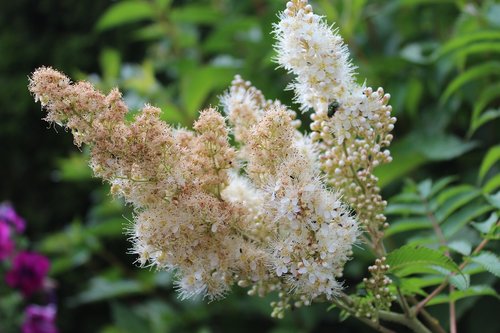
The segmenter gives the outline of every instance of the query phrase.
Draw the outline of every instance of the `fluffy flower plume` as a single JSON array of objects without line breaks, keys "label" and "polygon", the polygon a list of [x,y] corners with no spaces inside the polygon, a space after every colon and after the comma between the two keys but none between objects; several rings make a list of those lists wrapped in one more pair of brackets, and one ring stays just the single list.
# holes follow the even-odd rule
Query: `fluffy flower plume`
[{"label": "fluffy flower plume", "polygon": [[[292,86],[303,110],[313,109],[312,135],[305,135],[297,129],[300,125],[295,112],[278,101],[266,100],[262,92],[237,75],[221,100],[226,118],[213,108],[202,111],[192,130],[173,128],[161,121],[159,109],[147,105],[131,122],[124,119],[128,111],[117,89],[104,96],[86,82],[71,83],[66,76],[50,68],[39,68],[30,78],[30,90],[47,111],[46,120],[66,127],[73,133],[76,145],[88,144],[91,149],[90,165],[96,175],[112,184],[112,193],[122,197],[136,209],[130,235],[138,263],[176,272],[179,291],[182,298],[203,295],[213,300],[226,294],[233,284],[250,288],[249,294],[263,295],[273,291],[278,291],[280,300],[274,303],[273,315],[281,317],[293,300],[295,306],[307,305],[316,298],[332,299],[342,287],[341,275],[359,233],[357,218],[351,211],[352,207],[365,225],[376,229],[383,219],[383,205],[372,170],[376,165],[391,160],[388,151],[394,119],[390,117],[389,97],[380,89],[375,91],[356,85],[347,49],[342,40],[305,1],[291,1],[275,26],[279,64],[297,76]],[[230,145],[230,134],[234,135],[235,147]],[[348,199],[349,207],[340,200]]]},{"label": "fluffy flower plume", "polygon": [[202,294],[214,299],[223,296],[235,282],[252,287],[251,292],[262,294],[277,290],[309,300],[320,296],[333,297],[341,287],[337,280],[349,255],[358,231],[356,222],[332,190],[328,189],[321,176],[316,145],[297,130],[294,114],[279,102],[266,101],[260,92],[258,103],[249,103],[259,93],[246,82],[241,93],[241,78],[236,78],[232,87],[223,99],[230,121],[239,132],[237,139],[244,154],[239,154],[229,143],[229,129],[223,116],[214,109],[203,110],[192,131],[171,128],[159,120],[159,110],[148,105],[130,123],[123,119],[127,111],[116,90],[105,96],[86,83],[72,83],[64,76],[51,68],[40,68],[31,77],[30,89],[48,110],[47,120],[60,122],[72,131],[77,145],[84,143],[91,146],[91,166],[96,174],[112,184],[112,193],[123,197],[136,208],[135,221],[130,230],[133,248],[141,265],[153,265],[160,269],[175,270],[178,277],[177,285],[183,298]]},{"label": "fluffy flower plume", "polygon": [[388,103],[390,96],[381,88],[374,90],[357,84],[354,75],[354,68],[350,61],[348,49],[337,32],[329,27],[321,16],[316,15],[306,0],[294,0],[287,3],[287,8],[280,16],[280,22],[275,25],[277,62],[291,73],[296,75],[295,81],[290,87],[295,90],[297,101],[304,110],[312,109],[311,137],[315,142],[319,142],[321,168],[329,177],[328,183],[342,191],[346,200],[355,210],[359,220],[367,229],[371,235],[373,247],[380,249],[381,229],[386,221],[383,212],[386,204],[379,194],[380,190],[377,186],[378,179],[372,174],[375,166],[392,161],[388,148],[392,139],[391,133],[396,119],[390,115],[392,108]]}]

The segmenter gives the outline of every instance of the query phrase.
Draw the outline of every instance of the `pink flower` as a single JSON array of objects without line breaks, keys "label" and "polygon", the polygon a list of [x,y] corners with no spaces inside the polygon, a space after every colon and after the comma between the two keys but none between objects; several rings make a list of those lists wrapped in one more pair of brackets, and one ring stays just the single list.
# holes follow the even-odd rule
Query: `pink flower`
[{"label": "pink flower", "polygon": [[8,273],[7,271],[6,280],[7,284],[14,288],[20,289],[25,297],[28,297],[41,288],[44,280],[48,272],[50,264],[47,258],[37,253],[23,251],[18,253],[14,259],[13,267]]},{"label": "pink flower", "polygon": [[56,309],[54,305],[50,304],[46,306],[31,305],[26,308],[25,315],[25,320],[22,326],[22,333],[58,333],[57,329],[55,325]]},{"label": "pink flower", "polygon": [[22,233],[25,229],[25,225],[26,225],[25,221],[22,217],[18,215],[12,206],[8,203],[4,203],[0,204],[0,222],[4,222],[9,223],[15,228],[18,233]]},{"label": "pink flower", "polygon": [[14,243],[10,237],[10,229],[8,225],[0,220],[0,261],[3,260],[9,256],[12,252],[14,247]]}]

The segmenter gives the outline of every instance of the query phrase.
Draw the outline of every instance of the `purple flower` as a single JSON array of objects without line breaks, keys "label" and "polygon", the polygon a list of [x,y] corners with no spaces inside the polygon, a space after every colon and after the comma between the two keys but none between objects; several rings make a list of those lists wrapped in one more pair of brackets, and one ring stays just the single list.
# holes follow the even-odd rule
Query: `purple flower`
[{"label": "purple flower", "polygon": [[14,248],[14,243],[10,237],[10,229],[8,225],[0,220],[0,261],[3,260],[9,256],[12,252]]},{"label": "purple flower", "polygon": [[55,325],[56,309],[54,305],[50,304],[46,306],[32,305],[28,306],[25,311],[25,320],[22,326],[22,333],[58,333],[57,329]]},{"label": "purple flower", "polygon": [[25,229],[26,224],[24,219],[18,215],[12,206],[8,203],[4,203],[0,204],[0,222],[4,222],[9,223],[15,228],[18,233],[22,233]]},{"label": "purple flower", "polygon": [[6,279],[7,284],[14,288],[20,289],[25,297],[28,297],[41,288],[50,266],[49,260],[45,257],[37,253],[23,251],[18,253],[14,259],[13,266],[11,270],[7,272]]}]

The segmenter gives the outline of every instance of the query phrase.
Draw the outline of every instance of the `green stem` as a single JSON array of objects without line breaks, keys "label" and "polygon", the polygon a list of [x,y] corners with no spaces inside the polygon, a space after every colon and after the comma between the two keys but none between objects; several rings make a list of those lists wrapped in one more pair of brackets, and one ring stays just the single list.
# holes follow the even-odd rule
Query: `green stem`
[{"label": "green stem", "polygon": [[384,320],[401,324],[411,329],[416,333],[431,333],[431,331],[424,326],[416,317],[410,318],[406,317],[405,315],[387,311],[379,311],[379,317]]},{"label": "green stem", "polygon": [[367,318],[361,317],[357,317],[352,309],[351,309],[347,306],[341,302],[337,301],[332,301],[335,305],[351,314],[353,317],[359,320],[374,329],[382,333],[396,333],[396,332],[387,328],[383,326],[378,322],[374,322],[371,320]]},{"label": "green stem", "polygon": [[[438,320],[434,317],[428,312],[424,309],[420,309],[420,313],[427,324],[428,327],[435,333],[447,333],[441,326]],[[418,302],[416,298],[412,296],[409,297],[410,302],[414,305],[418,304]]]}]

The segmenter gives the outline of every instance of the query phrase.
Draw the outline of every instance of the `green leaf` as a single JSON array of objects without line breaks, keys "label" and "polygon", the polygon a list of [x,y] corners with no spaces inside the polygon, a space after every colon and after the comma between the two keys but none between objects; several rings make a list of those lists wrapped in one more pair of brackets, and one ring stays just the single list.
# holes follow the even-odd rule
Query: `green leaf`
[{"label": "green leaf", "polygon": [[432,224],[427,217],[416,217],[412,218],[401,219],[393,222],[391,222],[389,228],[385,232],[385,237],[387,237],[400,233],[404,232],[417,230],[428,229],[432,228]]},{"label": "green leaf", "polygon": [[498,216],[496,212],[493,212],[489,217],[488,219],[484,221],[479,223],[473,222],[471,223],[474,228],[483,234],[488,234],[492,229],[498,220]]},{"label": "green leaf", "polygon": [[418,139],[418,145],[417,149],[429,160],[438,161],[449,160],[455,158],[464,154],[476,147],[478,143],[473,141],[465,141],[453,135],[438,134],[436,135],[427,135]]},{"label": "green leaf", "polygon": [[480,181],[481,183],[488,172],[495,163],[500,160],[500,144],[489,149],[486,155],[481,164],[478,176],[479,183]]},{"label": "green leaf", "polygon": [[489,41],[500,40],[500,32],[497,30],[490,31],[478,31],[473,33],[465,34],[461,34],[457,37],[452,39],[441,47],[432,58],[436,59],[443,56],[455,50],[461,50],[468,44],[483,41]]},{"label": "green leaf", "polygon": [[451,189],[445,193],[443,191],[443,196],[439,196],[438,201],[442,201],[445,194],[449,195],[453,191],[453,196],[449,197],[438,209],[435,213],[435,216],[438,222],[441,223],[454,212],[482,194],[478,189],[468,185],[461,185],[463,186],[458,186]]},{"label": "green leaf", "polygon": [[495,208],[500,209],[500,191],[495,194],[490,195],[486,195],[486,200],[487,198],[488,202],[492,204]]},{"label": "green leaf", "polygon": [[154,11],[150,4],[146,1],[123,1],[115,4],[108,9],[99,20],[97,23],[96,28],[101,31],[122,25],[146,19],[152,19],[154,16]]},{"label": "green leaf", "polygon": [[472,261],[482,266],[491,273],[498,277],[500,277],[500,259],[493,253],[487,251],[483,251],[478,255],[474,257],[471,258],[471,262]]},{"label": "green leaf", "polygon": [[468,274],[460,273],[462,274],[454,275],[449,275],[449,280],[450,284],[460,290],[466,290],[470,285],[470,277]]},{"label": "green leaf", "polygon": [[116,325],[120,328],[122,332],[131,333],[146,333],[150,332],[150,329],[148,323],[145,319],[141,317],[129,308],[116,302],[111,303],[112,314]]},{"label": "green leaf", "polygon": [[89,288],[71,299],[69,302],[70,306],[74,306],[116,298],[130,295],[139,294],[147,291],[147,287],[134,280],[128,280],[124,279],[116,281],[110,281],[101,277],[92,278]]},{"label": "green leaf", "polygon": [[432,181],[429,179],[427,179],[418,184],[417,188],[420,195],[422,197],[426,199],[428,199],[429,195],[430,195],[432,186]]},{"label": "green leaf", "polygon": [[450,176],[443,178],[434,183],[431,189],[431,193],[430,193],[429,197],[433,197],[441,191],[447,186],[451,183],[457,179],[457,177],[455,176]]},{"label": "green leaf", "polygon": [[471,124],[469,130],[467,134],[468,137],[471,137],[474,132],[483,125],[492,120],[496,119],[500,117],[500,109],[489,109],[483,113],[477,118],[472,119]]},{"label": "green leaf", "polygon": [[388,215],[408,215],[412,214],[419,215],[424,215],[426,212],[425,206],[421,203],[396,203],[392,204],[389,204],[384,212]]},{"label": "green leaf", "polygon": [[168,6],[169,8],[172,2],[172,0],[155,0],[156,4],[162,9],[164,10],[168,8]]},{"label": "green leaf", "polygon": [[500,173],[494,176],[486,182],[482,189],[484,194],[485,193],[487,194],[494,191],[500,187]]},{"label": "green leaf", "polygon": [[487,86],[484,91],[482,91],[475,101],[472,116],[473,121],[478,118],[481,113],[486,107],[489,103],[496,99],[500,96],[500,83],[498,83]]},{"label": "green leaf", "polygon": [[448,303],[451,301],[455,302],[461,299],[469,297],[478,296],[483,296],[487,295],[492,296],[499,298],[494,289],[489,286],[485,285],[477,285],[475,286],[471,286],[467,289],[463,290],[457,290],[452,292],[451,295],[446,295],[444,294],[438,295],[432,299],[426,304],[430,305],[434,305]]},{"label": "green leaf", "polygon": [[462,240],[456,240],[458,241],[453,241],[448,244],[448,247],[453,250],[465,256],[467,256],[471,253],[472,247],[472,246],[469,242]]},{"label": "green leaf", "polygon": [[167,37],[167,35],[166,26],[164,26],[158,23],[153,23],[151,24],[146,26],[135,31],[134,33],[134,37],[139,40],[143,40],[147,41],[159,39]]},{"label": "green leaf", "polygon": [[100,68],[103,73],[103,77],[107,80],[115,79],[119,76],[121,64],[121,58],[120,53],[115,49],[107,48],[102,51],[100,55]]},{"label": "green leaf", "polygon": [[187,110],[190,115],[195,115],[204,106],[209,94],[215,89],[220,89],[221,92],[226,87],[228,82],[230,82],[235,73],[235,69],[232,68],[208,66],[203,68],[198,68],[183,75],[181,82],[181,97]]},{"label": "green leaf", "polygon": [[444,104],[453,93],[459,89],[464,85],[474,80],[478,79],[482,77],[487,77],[493,74],[500,74],[500,62],[491,61],[474,66],[468,69],[456,77],[447,87],[445,91],[440,99],[440,103]]},{"label": "green leaf", "polygon": [[59,171],[59,176],[62,180],[69,181],[77,182],[88,181],[92,178],[92,172],[88,165],[87,157],[85,154],[81,154],[72,153],[69,157],[58,159],[57,163]]},{"label": "green leaf", "polygon": [[387,255],[387,263],[390,267],[389,271],[399,276],[403,276],[414,273],[421,272],[426,273],[430,271],[435,271],[435,267],[439,267],[451,272],[460,273],[459,269],[455,262],[445,255],[443,252],[424,247],[411,245],[406,245],[393,251]]},{"label": "green leaf", "polygon": [[427,159],[423,153],[418,148],[414,141],[414,136],[410,135],[394,143],[391,147],[391,154],[394,160],[390,163],[381,165],[375,169],[375,174],[379,179],[379,186],[384,187],[390,183],[400,178],[425,163]]},{"label": "green leaf", "polygon": [[478,54],[482,54],[482,55],[490,53],[500,53],[500,43],[488,42],[482,42],[480,43],[475,43],[464,47],[458,50],[453,55],[454,57],[464,59],[471,55]]},{"label": "green leaf", "polygon": [[124,232],[124,226],[125,220],[120,217],[112,218],[104,221],[100,221],[97,224],[87,227],[86,232],[94,236],[104,237],[107,236],[121,236]]},{"label": "green leaf", "polygon": [[50,275],[53,276],[63,273],[75,268],[83,265],[87,263],[91,260],[91,252],[87,249],[75,249],[66,255],[62,256],[60,255],[55,258],[57,259],[52,260],[50,270]]},{"label": "green leaf", "polygon": [[454,0],[442,0],[439,2],[434,1],[436,0],[400,0],[399,3],[404,6],[415,6],[424,4],[431,5],[440,3],[441,4],[448,2],[449,3],[453,3],[456,1]]},{"label": "green leaf", "polygon": [[202,5],[186,5],[186,6],[173,9],[170,14],[171,19],[176,22],[190,23],[199,24],[208,24],[217,22],[221,18],[221,14],[212,6]]},{"label": "green leaf", "polygon": [[490,211],[494,208],[489,205],[483,205],[471,204],[461,209],[446,219],[446,221],[441,224],[442,231],[446,238],[449,238],[464,227],[468,223],[480,216]]}]

